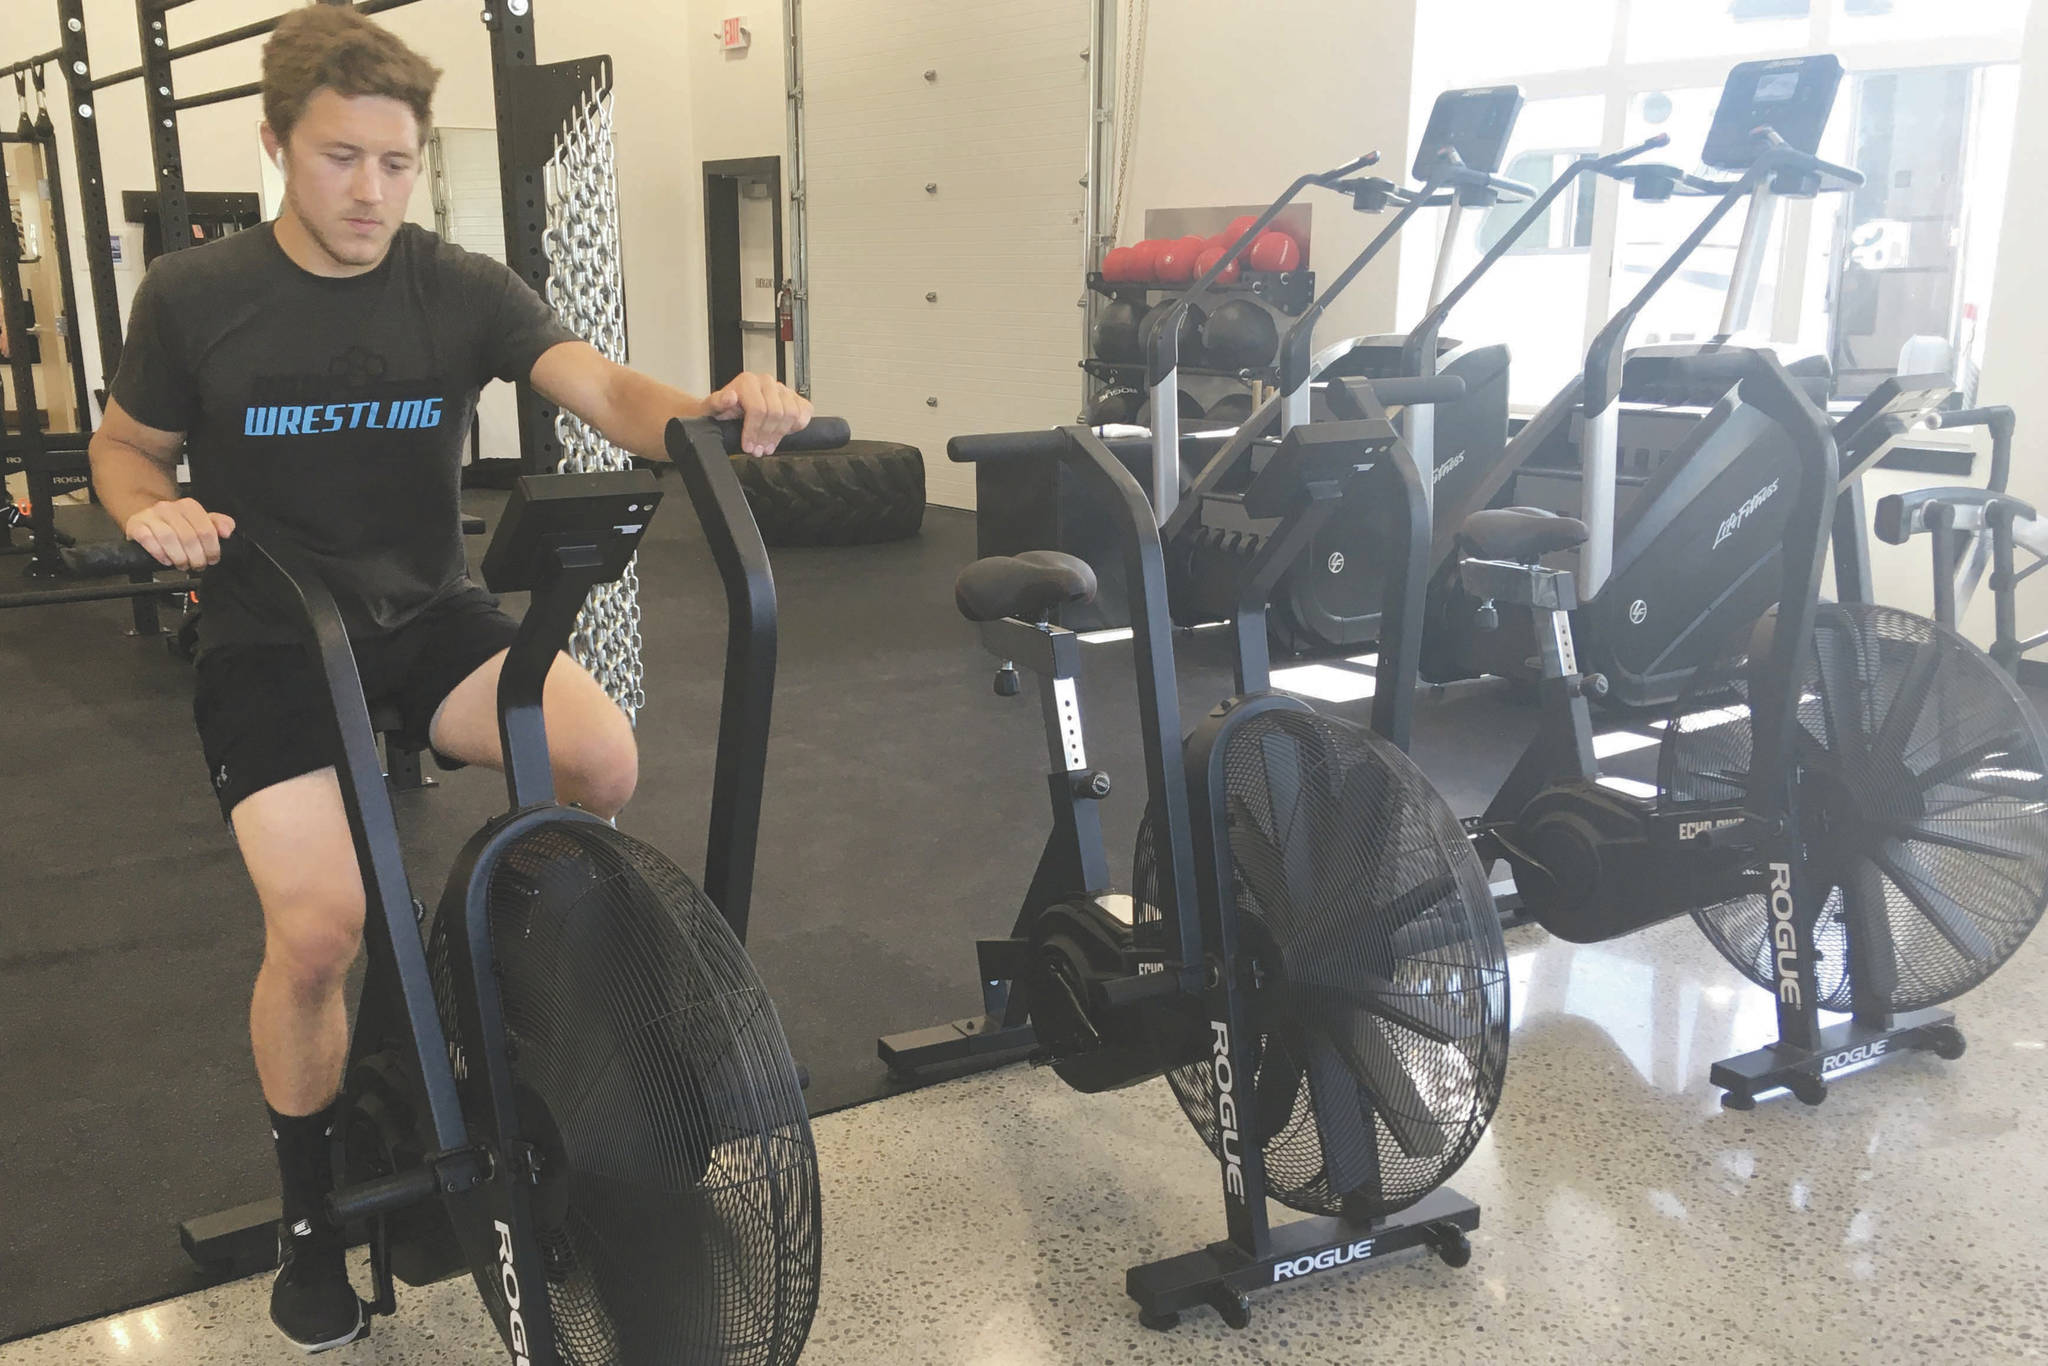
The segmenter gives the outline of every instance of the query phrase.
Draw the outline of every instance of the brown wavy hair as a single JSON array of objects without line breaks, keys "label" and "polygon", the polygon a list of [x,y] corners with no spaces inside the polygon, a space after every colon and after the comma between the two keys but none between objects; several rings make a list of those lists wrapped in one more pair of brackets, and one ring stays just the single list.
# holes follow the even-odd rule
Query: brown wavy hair
[{"label": "brown wavy hair", "polygon": [[282,19],[262,50],[262,97],[264,116],[282,143],[286,142],[310,99],[320,88],[330,88],[345,97],[378,96],[399,100],[413,109],[424,141],[431,123],[431,105],[441,72],[395,35],[357,12],[351,5],[320,2],[292,12]]}]

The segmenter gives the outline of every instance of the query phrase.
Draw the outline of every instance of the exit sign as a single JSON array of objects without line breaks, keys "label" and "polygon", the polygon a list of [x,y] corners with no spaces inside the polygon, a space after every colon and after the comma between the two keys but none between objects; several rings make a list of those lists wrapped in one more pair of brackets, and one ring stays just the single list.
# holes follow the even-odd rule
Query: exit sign
[{"label": "exit sign", "polygon": [[744,16],[727,18],[722,21],[721,38],[723,48],[728,51],[748,49],[751,42],[751,34]]}]

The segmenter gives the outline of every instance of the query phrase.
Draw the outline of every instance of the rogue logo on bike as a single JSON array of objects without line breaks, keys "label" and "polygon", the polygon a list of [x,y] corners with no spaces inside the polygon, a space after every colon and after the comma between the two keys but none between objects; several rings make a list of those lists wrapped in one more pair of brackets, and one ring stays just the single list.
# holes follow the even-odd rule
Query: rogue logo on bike
[{"label": "rogue logo on bike", "polygon": [[1772,916],[1772,933],[1778,977],[1777,994],[1783,1003],[1796,1007],[1802,1004],[1802,995],[1798,973],[1799,962],[1797,933],[1793,923],[1794,903],[1791,891],[1791,870],[1787,863],[1771,863],[1770,904]]},{"label": "rogue logo on bike", "polygon": [[530,1366],[527,1332],[521,1309],[521,1296],[520,1285],[513,1259],[512,1236],[508,1225],[501,1221],[493,1220],[500,1241],[499,1258],[501,1286],[507,1302],[509,1331],[516,1366]]},{"label": "rogue logo on bike", "polygon": [[1760,508],[1779,490],[1780,480],[1773,480],[1770,484],[1759,490],[1720,524],[1712,548],[1716,548],[1731,536]]},{"label": "rogue logo on bike", "polygon": [[1375,1239],[1363,1239],[1348,1245],[1331,1249],[1276,1264],[1273,1269],[1273,1281],[1306,1275],[1363,1260],[1371,1256]]},{"label": "rogue logo on bike", "polygon": [[1217,1092],[1217,1111],[1221,1137],[1220,1145],[1226,1165],[1225,1188],[1241,1202],[1246,1198],[1242,1165],[1242,1143],[1234,1094],[1234,1074],[1229,1054],[1229,1032],[1226,1023],[1212,1020],[1213,1042],[1212,1070]]},{"label": "rogue logo on bike", "polygon": [[1826,1056],[1823,1060],[1821,1070],[1824,1077],[1833,1071],[1886,1055],[1890,1039],[1881,1039]]}]

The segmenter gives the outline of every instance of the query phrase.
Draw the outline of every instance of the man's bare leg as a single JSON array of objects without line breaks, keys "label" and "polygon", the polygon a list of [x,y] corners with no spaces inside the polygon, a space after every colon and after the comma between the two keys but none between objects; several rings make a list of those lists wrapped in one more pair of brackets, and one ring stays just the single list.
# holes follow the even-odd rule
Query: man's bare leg
[{"label": "man's bare leg", "polygon": [[231,820],[265,917],[265,955],[251,1002],[250,1025],[257,1071],[267,1103],[281,1115],[308,1115],[322,1108],[339,1090],[348,1041],[343,985],[360,946],[365,897],[336,773],[332,768],[294,778],[253,794],[236,807]]},{"label": "man's bare leg", "polygon": [[[589,673],[566,654],[557,655],[543,688],[543,709],[557,801],[581,806],[609,820],[630,801],[637,784],[637,749],[632,727],[618,707]],[[500,652],[450,691],[432,721],[429,734],[435,749],[454,759],[502,770],[503,762],[498,722],[497,689],[507,651]]]}]

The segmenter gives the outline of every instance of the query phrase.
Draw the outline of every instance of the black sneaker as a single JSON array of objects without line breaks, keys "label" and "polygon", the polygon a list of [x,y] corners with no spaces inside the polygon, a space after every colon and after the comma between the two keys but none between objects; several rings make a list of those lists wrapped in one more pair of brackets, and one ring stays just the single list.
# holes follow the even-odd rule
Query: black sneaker
[{"label": "black sneaker", "polygon": [[364,1335],[367,1327],[362,1304],[347,1277],[343,1248],[337,1239],[318,1237],[304,1220],[292,1228],[280,1226],[280,1261],[272,1292],[270,1310],[273,1323],[284,1337],[309,1355],[349,1344]]}]

